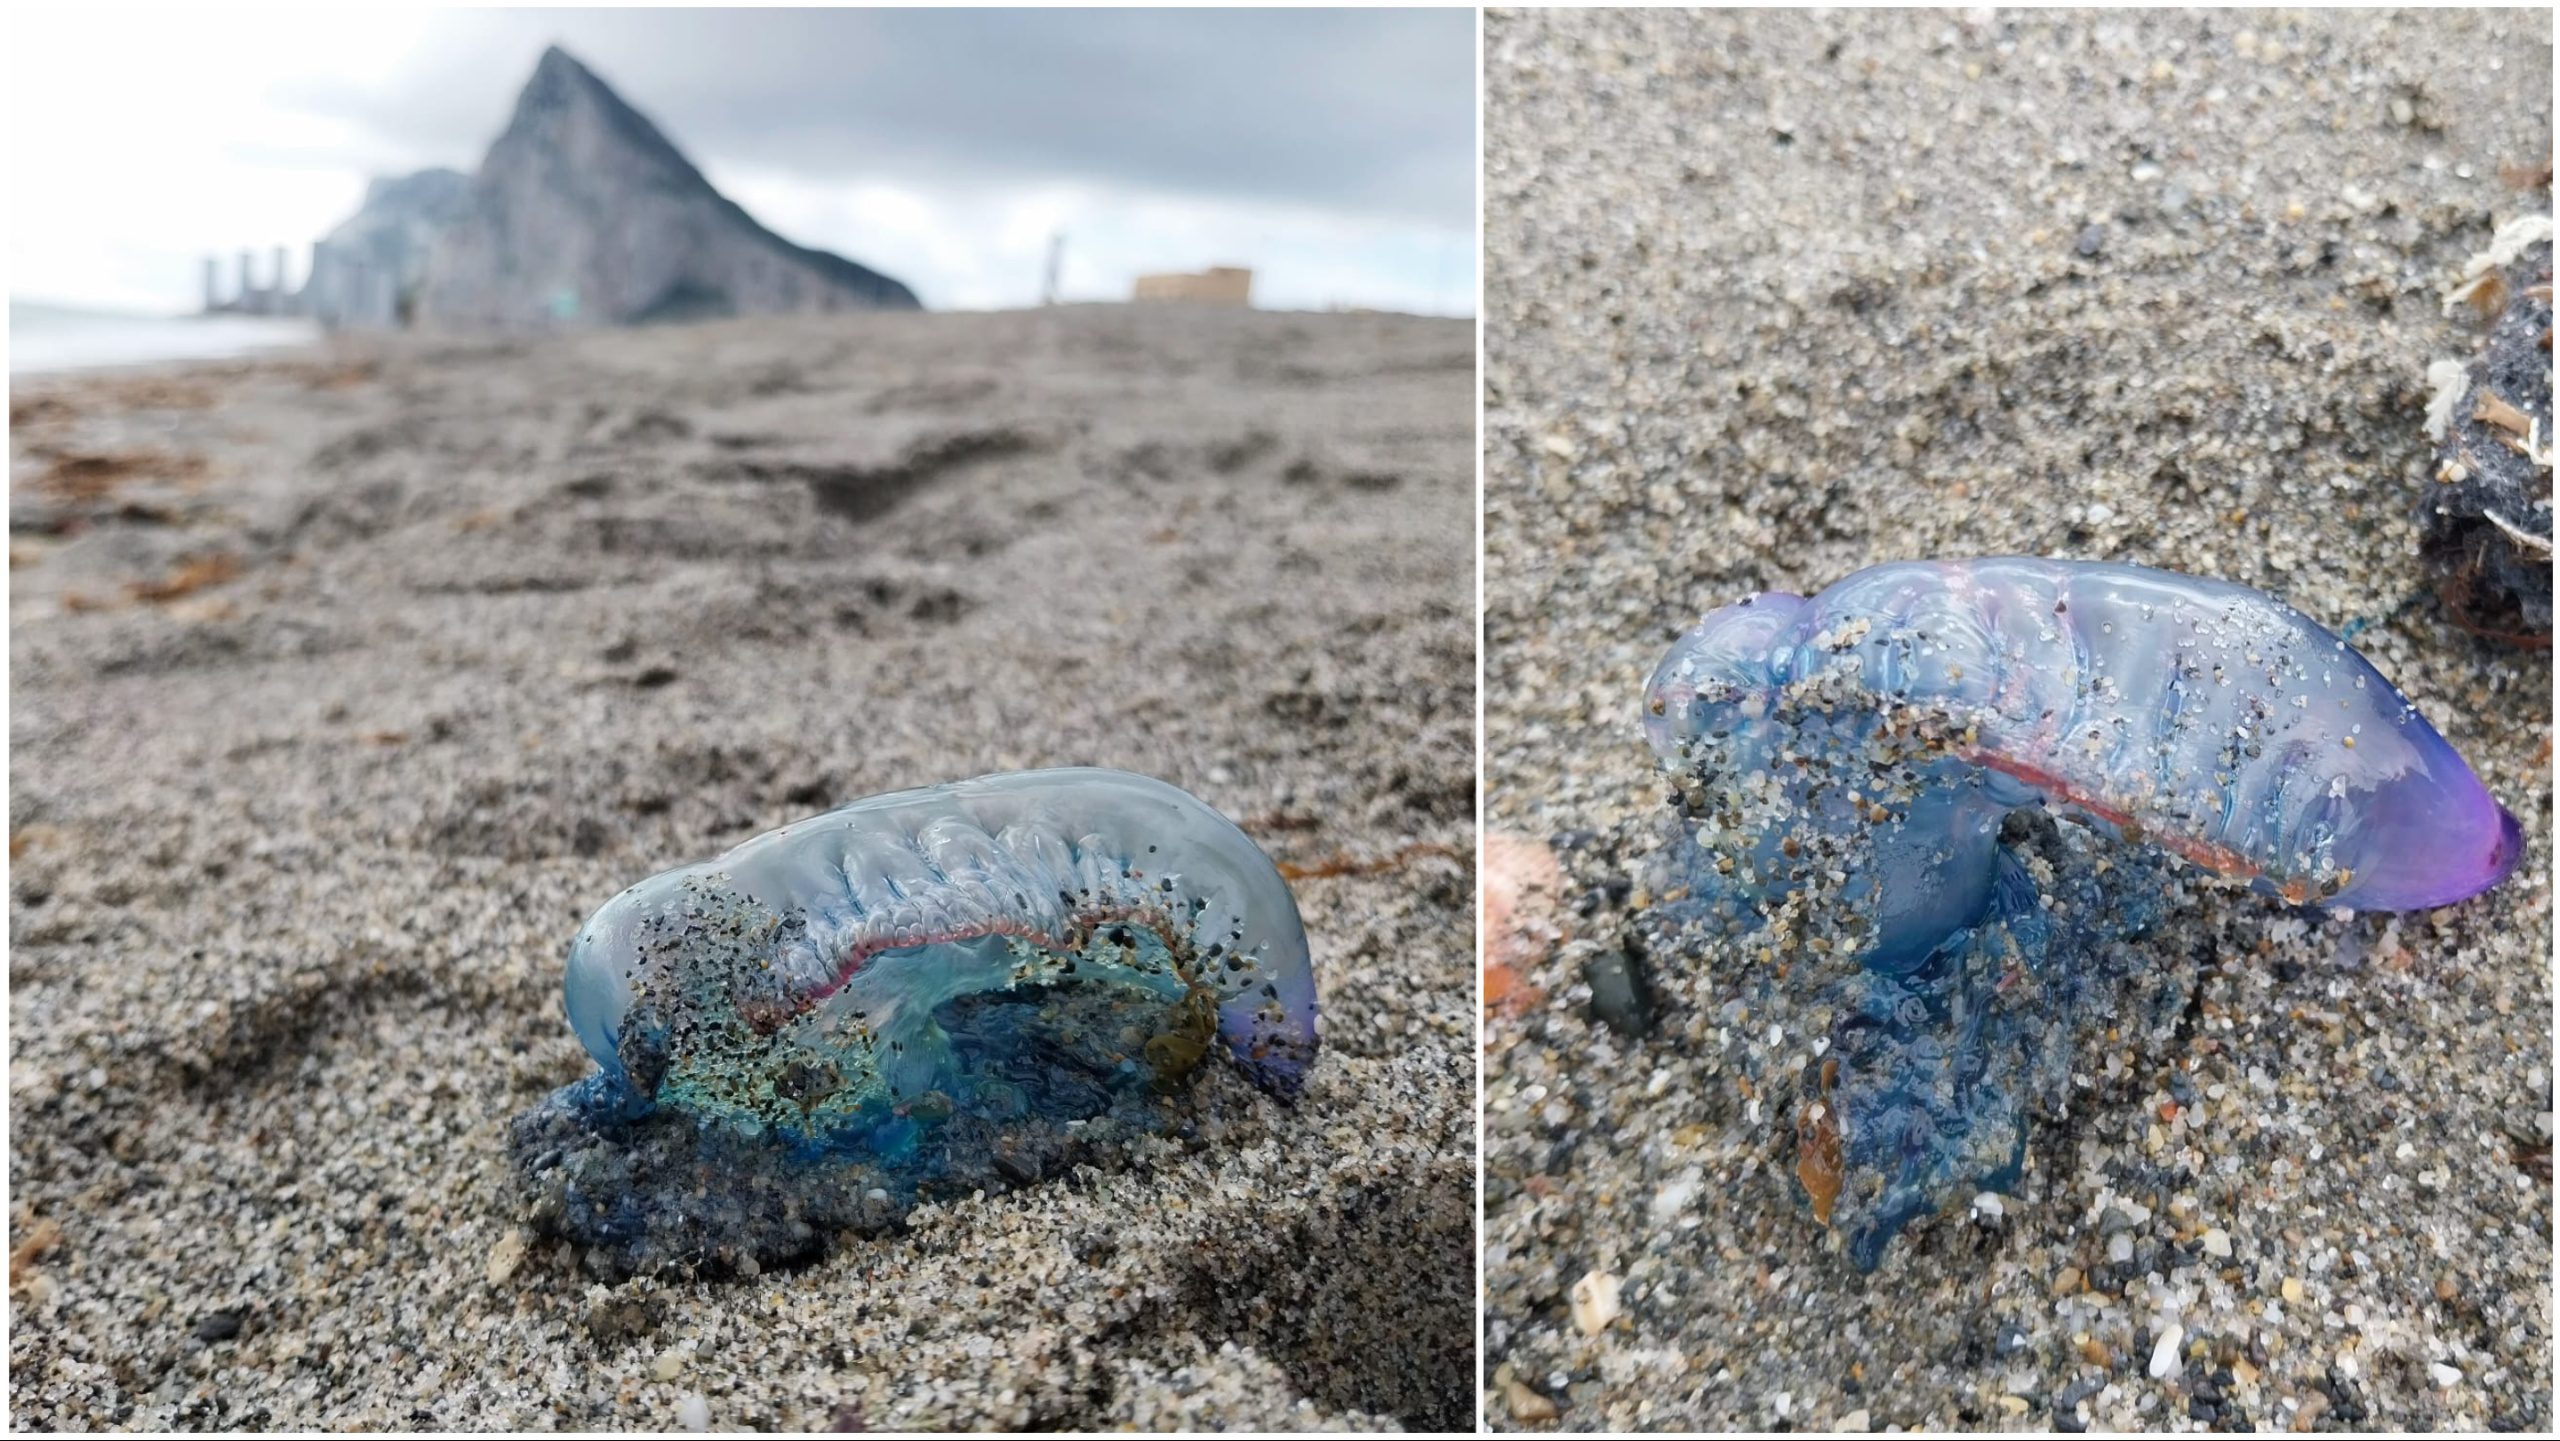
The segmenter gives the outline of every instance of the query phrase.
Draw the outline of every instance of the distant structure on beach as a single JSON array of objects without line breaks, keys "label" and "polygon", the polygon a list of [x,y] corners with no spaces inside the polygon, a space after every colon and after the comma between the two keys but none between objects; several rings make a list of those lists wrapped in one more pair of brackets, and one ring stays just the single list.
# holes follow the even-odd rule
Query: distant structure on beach
[{"label": "distant structure on beach", "polygon": [[279,245],[273,252],[272,284],[261,286],[256,283],[251,252],[245,249],[238,254],[237,289],[227,300],[219,293],[219,259],[208,255],[203,262],[203,305],[206,314],[285,316],[299,314],[296,296],[286,288],[287,250]]},{"label": "distant structure on beach", "polygon": [[473,176],[440,169],[373,183],[359,212],[314,246],[310,278],[300,293],[284,292],[280,250],[276,286],[253,290],[244,253],[241,300],[217,304],[212,261],[207,261],[207,309],[310,316],[331,327],[518,331],[572,329],[758,314],[921,308],[907,285],[838,255],[793,244],[765,228],[715,188],[652,123],[556,45],[544,52],[509,121]]},{"label": "distant structure on beach", "polygon": [[1244,267],[1216,266],[1197,273],[1167,273],[1140,275],[1135,282],[1132,299],[1137,302],[1164,302],[1210,304],[1249,307],[1252,270]]}]

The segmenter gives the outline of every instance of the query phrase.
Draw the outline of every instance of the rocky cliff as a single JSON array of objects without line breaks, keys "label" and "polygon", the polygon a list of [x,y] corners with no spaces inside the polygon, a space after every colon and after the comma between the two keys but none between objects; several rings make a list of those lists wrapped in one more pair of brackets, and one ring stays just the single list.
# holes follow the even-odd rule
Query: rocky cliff
[{"label": "rocky cliff", "polygon": [[381,328],[402,324],[422,282],[435,240],[470,211],[471,178],[451,169],[430,169],[406,177],[377,179],[369,186],[362,209],[314,245],[309,277],[297,300],[296,310],[332,327]]},{"label": "rocky cliff", "polygon": [[570,328],[764,313],[919,307],[915,294],[895,280],[834,254],[798,246],[766,229],[711,185],[655,126],[570,55],[554,46],[544,53],[507,126],[472,179],[466,209],[439,237],[415,298],[416,323],[437,328],[510,329]]}]

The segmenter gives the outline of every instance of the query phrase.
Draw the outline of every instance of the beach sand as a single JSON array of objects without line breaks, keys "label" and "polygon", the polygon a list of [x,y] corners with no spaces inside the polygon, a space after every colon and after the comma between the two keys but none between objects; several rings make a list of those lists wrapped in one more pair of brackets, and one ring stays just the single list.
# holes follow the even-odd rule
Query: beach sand
[{"label": "beach sand", "polygon": [[[2418,558],[2416,509],[2434,478],[2423,427],[2429,361],[2470,356],[2482,328],[2439,298],[2499,221],[2549,205],[2499,172],[2546,162],[2552,73],[2548,12],[1501,14],[1487,21],[1487,821],[1562,862],[1561,938],[1506,975],[1488,1035],[1486,1408],[1496,1424],[1605,1428],[2547,1428],[2550,1421],[2550,656],[2456,629]],[[1764,587],[1804,593],[1884,559],[2012,552],[2120,560],[2224,577],[2271,591],[2357,640],[2525,822],[2526,862],[2502,890],[2435,914],[2339,918],[2189,878],[2140,946],[2190,1004],[2082,1042],[2067,1117],[2035,1121],[2020,1193],[1916,1225],[1862,1276],[1794,1195],[1794,1132],[1775,1099],[1746,1100],[1718,1027],[1724,988],[1691,957],[1650,955],[1651,1029],[1611,968],[1668,817],[1637,726],[1641,685],[1674,637],[1708,608]]]},{"label": "beach sand", "polygon": [[[422,342],[170,371],[21,383],[12,412],[11,1421],[22,1428],[1311,1427],[1467,1424],[1473,1410],[1472,327],[1447,320],[1092,307],[1030,313],[773,320],[502,345]],[[904,1232],[746,1279],[600,1280],[572,1247],[527,1232],[503,1154],[507,1117],[592,1068],[561,1015],[562,954],[586,914],[629,882],[857,796],[991,771],[1066,764],[1122,766],[1192,789],[1293,870],[1319,977],[1325,1050],[1302,1102],[1286,1109],[1212,1066],[1192,1126],[1105,1168],[919,1209]]]}]

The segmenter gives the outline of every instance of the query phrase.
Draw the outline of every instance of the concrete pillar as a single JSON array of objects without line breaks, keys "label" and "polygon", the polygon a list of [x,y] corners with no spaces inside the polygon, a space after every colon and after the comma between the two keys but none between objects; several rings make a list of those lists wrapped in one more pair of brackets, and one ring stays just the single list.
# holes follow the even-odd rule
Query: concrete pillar
[{"label": "concrete pillar", "polygon": [[218,259],[208,254],[203,261],[203,309],[211,313],[218,308]]}]

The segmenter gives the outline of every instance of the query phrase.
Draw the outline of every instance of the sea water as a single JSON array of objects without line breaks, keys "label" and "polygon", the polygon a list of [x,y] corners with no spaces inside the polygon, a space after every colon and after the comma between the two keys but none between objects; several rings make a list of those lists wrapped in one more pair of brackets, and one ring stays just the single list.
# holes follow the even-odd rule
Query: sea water
[{"label": "sea water", "polygon": [[96,310],[13,298],[9,301],[8,370],[13,375],[97,369],[178,361],[221,359],[310,344],[319,338],[319,327],[308,320],[235,316],[160,315]]}]

